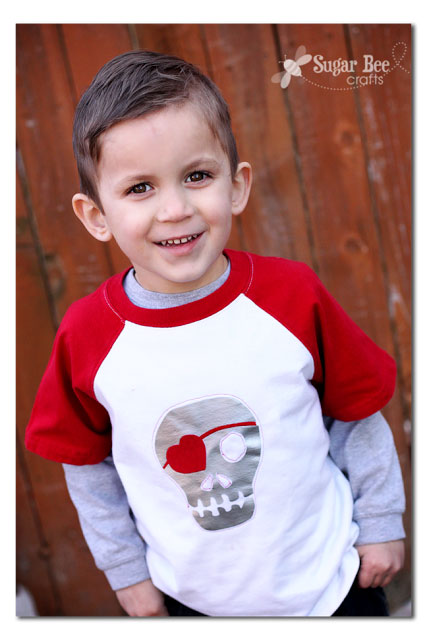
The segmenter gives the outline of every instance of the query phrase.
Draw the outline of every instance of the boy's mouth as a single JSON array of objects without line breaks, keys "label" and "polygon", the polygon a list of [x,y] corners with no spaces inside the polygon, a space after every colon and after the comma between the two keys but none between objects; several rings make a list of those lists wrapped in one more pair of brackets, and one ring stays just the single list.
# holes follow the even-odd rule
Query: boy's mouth
[{"label": "boy's mouth", "polygon": [[178,246],[184,244],[190,243],[200,237],[201,233],[197,234],[194,234],[186,236],[178,237],[160,241],[153,244],[163,246]]}]

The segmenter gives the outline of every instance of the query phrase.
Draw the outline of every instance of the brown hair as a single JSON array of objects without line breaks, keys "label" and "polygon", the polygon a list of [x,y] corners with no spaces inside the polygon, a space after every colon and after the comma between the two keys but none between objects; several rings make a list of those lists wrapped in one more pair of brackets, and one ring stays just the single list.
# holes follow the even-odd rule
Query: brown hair
[{"label": "brown hair", "polygon": [[96,165],[99,160],[101,148],[100,135],[113,125],[125,120],[133,119],[173,104],[177,105],[188,100],[199,106],[209,126],[229,159],[232,177],[235,174],[238,162],[237,148],[231,128],[231,121],[228,107],[216,85],[195,66],[179,58],[145,50],[126,52],[107,62],[98,72],[87,89],[83,94],[76,108],[73,133],[73,147],[80,179],[80,189],[102,209],[96,184]]}]

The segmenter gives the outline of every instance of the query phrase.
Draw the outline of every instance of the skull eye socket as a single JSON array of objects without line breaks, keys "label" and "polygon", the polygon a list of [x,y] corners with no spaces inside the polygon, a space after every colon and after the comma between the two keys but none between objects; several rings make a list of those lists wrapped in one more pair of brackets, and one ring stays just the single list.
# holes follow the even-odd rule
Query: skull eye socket
[{"label": "skull eye socket", "polygon": [[220,451],[223,458],[230,463],[234,463],[239,461],[245,456],[247,449],[246,443],[244,437],[239,433],[234,432],[223,437],[220,442]]}]

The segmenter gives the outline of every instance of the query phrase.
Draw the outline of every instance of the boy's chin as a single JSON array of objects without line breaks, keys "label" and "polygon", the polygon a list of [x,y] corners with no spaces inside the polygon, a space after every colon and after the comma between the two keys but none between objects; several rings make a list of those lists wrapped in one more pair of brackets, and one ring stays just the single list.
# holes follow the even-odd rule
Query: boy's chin
[{"label": "boy's chin", "polygon": [[162,274],[159,269],[159,273],[145,271],[135,268],[137,282],[144,288],[150,291],[168,294],[179,293],[183,293],[201,288],[213,282],[217,279],[225,272],[228,262],[226,257],[222,251],[212,264],[206,266],[199,265],[200,268],[194,268],[194,265],[184,268],[183,263],[181,269],[167,270]]}]

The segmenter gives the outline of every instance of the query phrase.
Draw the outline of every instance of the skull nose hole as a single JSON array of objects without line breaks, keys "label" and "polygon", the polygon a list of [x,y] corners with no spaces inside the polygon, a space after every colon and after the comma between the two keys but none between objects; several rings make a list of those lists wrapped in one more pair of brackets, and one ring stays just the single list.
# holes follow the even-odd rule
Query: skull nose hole
[{"label": "skull nose hole", "polygon": [[[212,474],[208,474],[201,483],[200,488],[204,491],[212,491],[214,484],[214,478]],[[232,485],[232,481],[229,477],[224,474],[217,473],[215,477],[218,483],[224,488],[228,488]]]},{"label": "skull nose hole", "polygon": [[232,480],[227,476],[223,474],[216,474],[216,478],[219,483],[223,488],[227,488],[231,486],[232,482]]},{"label": "skull nose hole", "polygon": [[205,477],[201,483],[200,488],[204,491],[211,491],[213,487],[214,479],[212,474],[209,474],[209,475]]}]

